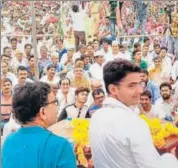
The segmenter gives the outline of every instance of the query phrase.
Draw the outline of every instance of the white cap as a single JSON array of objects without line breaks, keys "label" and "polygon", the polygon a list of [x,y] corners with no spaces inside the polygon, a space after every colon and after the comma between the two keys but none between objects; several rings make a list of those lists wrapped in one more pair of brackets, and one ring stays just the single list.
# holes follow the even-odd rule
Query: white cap
[{"label": "white cap", "polygon": [[98,51],[100,50],[96,51],[94,54],[94,57],[100,56],[104,56],[102,51]]},{"label": "white cap", "polygon": [[128,45],[130,43],[127,41],[123,41],[122,44],[124,45]]},{"label": "white cap", "polygon": [[119,42],[115,40],[115,41],[112,42],[112,46],[115,45],[119,45]]}]

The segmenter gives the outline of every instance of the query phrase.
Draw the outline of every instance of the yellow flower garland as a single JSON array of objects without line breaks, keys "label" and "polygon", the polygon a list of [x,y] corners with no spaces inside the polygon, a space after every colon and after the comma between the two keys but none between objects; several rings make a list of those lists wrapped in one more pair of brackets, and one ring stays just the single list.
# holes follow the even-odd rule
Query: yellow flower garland
[{"label": "yellow flower garland", "polygon": [[141,118],[145,120],[149,127],[151,132],[153,141],[155,146],[160,149],[161,148],[166,144],[166,139],[172,136],[178,136],[178,128],[177,128],[171,123],[166,123],[162,125],[160,120],[156,118],[151,120],[151,118],[150,120],[147,116],[143,115],[140,115]]},{"label": "yellow flower garland", "polygon": [[84,152],[84,148],[87,146],[89,146],[89,132],[88,134],[89,126],[89,120],[85,119],[73,119],[71,122],[72,126],[74,127],[72,135],[72,140],[73,138],[76,149],[75,151],[78,158],[78,160],[80,163],[82,165],[86,167],[87,167],[88,163],[86,158],[85,157]]}]

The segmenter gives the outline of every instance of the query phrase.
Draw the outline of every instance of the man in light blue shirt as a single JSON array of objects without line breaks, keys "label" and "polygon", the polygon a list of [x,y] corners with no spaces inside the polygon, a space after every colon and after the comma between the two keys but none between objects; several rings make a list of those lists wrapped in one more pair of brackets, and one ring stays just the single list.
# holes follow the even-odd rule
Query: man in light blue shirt
[{"label": "man in light blue shirt", "polygon": [[157,100],[161,97],[160,92],[159,86],[154,82],[150,80],[149,80],[148,76],[149,74],[147,70],[142,70],[141,72],[141,76],[140,74],[142,82],[145,84],[145,89],[151,92],[152,98],[152,104],[155,104],[156,100]]}]

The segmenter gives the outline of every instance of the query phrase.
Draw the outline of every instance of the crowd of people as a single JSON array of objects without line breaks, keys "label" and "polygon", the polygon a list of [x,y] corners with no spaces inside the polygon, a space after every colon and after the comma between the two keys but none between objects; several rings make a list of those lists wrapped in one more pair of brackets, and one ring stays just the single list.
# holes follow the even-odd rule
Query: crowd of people
[{"label": "crowd of people", "polygon": [[[1,126],[4,139],[12,132],[19,129],[20,125],[15,118],[21,123],[25,125],[32,120],[35,114],[31,114],[29,107],[23,109],[30,113],[25,115],[21,109],[17,109],[17,113],[14,117],[12,110],[13,96],[18,97],[21,93],[15,94],[15,90],[21,89],[27,84],[26,93],[28,89],[39,91],[41,85],[47,95],[52,91],[57,99],[55,101],[50,98],[49,102],[57,105],[57,117],[59,121],[69,118],[91,118],[101,108],[107,106],[110,101],[108,98],[112,92],[112,97],[117,97],[117,100],[123,100],[131,103],[125,104],[136,113],[145,115],[151,118],[158,118],[163,121],[171,122],[178,127],[178,3],[175,1],[168,2],[159,1],[115,1],[115,6],[114,10],[111,1],[59,2],[55,1],[35,2],[36,26],[36,36],[37,46],[33,46],[32,29],[33,25],[32,18],[31,2],[25,1],[23,2],[10,1],[3,3],[1,9],[1,106],[1,113],[2,119]],[[116,81],[103,73],[103,69],[108,62],[123,60],[127,61],[140,69],[139,73],[141,81],[129,84],[127,88],[133,91],[140,86],[143,91],[137,95],[129,97],[123,89],[118,92],[119,96],[114,94],[117,90],[114,86],[108,87]],[[34,109],[35,111],[47,103],[47,97],[40,97],[40,93],[37,93],[40,98],[38,108]],[[49,117],[48,113],[41,111],[39,117],[42,121],[46,121],[45,117]],[[117,77],[117,65],[107,68]],[[46,128],[55,122],[50,118],[48,122],[43,125]],[[45,85],[39,83],[39,89],[36,85],[37,80],[49,85],[50,89]],[[121,77],[118,81],[122,83],[122,79],[127,75],[118,72]],[[31,101],[25,93],[24,101]],[[137,100],[139,95],[139,103],[132,103],[133,99]],[[118,66],[124,73],[127,69]],[[93,132],[93,137],[92,142],[95,143],[95,136]],[[105,166],[98,162],[98,167]],[[71,155],[72,160],[70,164],[73,164],[73,156]],[[27,85],[34,83],[34,87]],[[97,150],[95,157],[97,161]],[[42,98],[45,102],[40,102]],[[43,136],[42,130],[39,130]],[[39,100],[34,97],[35,101]],[[103,103],[106,99],[108,102]]]}]

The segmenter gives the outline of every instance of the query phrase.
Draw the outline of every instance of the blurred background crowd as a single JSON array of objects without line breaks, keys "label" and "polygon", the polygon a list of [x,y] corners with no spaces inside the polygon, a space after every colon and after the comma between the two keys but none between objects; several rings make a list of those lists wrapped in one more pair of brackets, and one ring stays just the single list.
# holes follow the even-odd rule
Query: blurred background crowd
[{"label": "blurred background crowd", "polygon": [[[172,122],[177,122],[178,106],[178,5],[177,1],[81,1],[68,1],[64,2],[52,1],[38,1],[34,2],[34,9],[31,1],[8,1],[1,4],[1,92],[1,112],[5,136],[18,127],[11,115],[11,106],[13,90],[20,85],[38,80],[48,83],[52,88],[59,102],[59,116],[65,112],[72,110],[79,115],[73,115],[80,118],[91,117],[95,110],[101,107],[106,94],[103,79],[103,67],[107,61],[118,59],[127,59],[139,66],[142,71],[141,74],[142,84],[144,91],[140,98],[140,103],[138,107],[134,107],[136,112],[148,115],[150,117],[155,117]],[[33,12],[35,12],[35,24],[33,18]],[[61,120],[67,117],[61,116]],[[37,25],[34,32],[34,25]],[[87,91],[88,94],[82,94]]]}]

